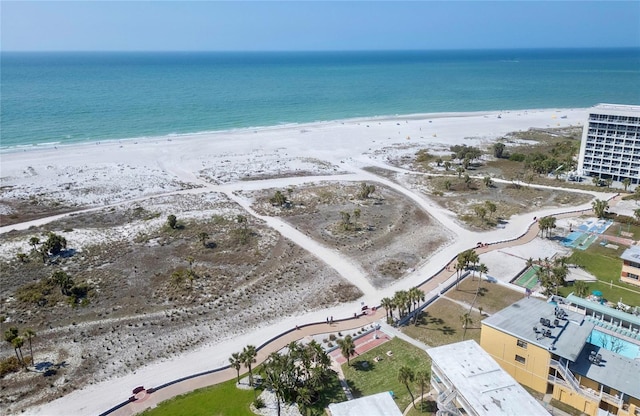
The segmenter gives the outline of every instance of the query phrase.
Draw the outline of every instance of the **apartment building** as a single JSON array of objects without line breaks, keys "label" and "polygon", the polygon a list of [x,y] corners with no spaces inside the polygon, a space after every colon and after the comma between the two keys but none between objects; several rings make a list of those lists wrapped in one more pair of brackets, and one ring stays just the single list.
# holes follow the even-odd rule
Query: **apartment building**
[{"label": "apartment building", "polygon": [[623,181],[626,177],[634,184],[640,184],[640,106],[605,104],[601,104],[590,109],[588,117],[583,129],[578,166],[578,174],[617,181]]},{"label": "apartment building", "polygon": [[[603,325],[596,328],[593,315],[587,319],[586,310],[570,305],[559,297],[555,297],[558,304],[531,298],[524,298],[482,321],[481,346],[504,370],[520,383],[543,394],[552,394],[554,398],[573,407],[590,416],[614,415],[619,416],[640,416],[640,384],[637,379],[640,372],[640,341]],[[634,329],[631,322],[622,322],[621,327]],[[624,320],[625,315],[612,312],[606,316],[613,315]],[[599,309],[607,307],[593,302]]]},{"label": "apartment building", "polygon": [[450,416],[465,415],[478,416],[482,415],[491,416],[507,415],[548,416],[549,412],[540,404],[512,377],[506,372],[473,340],[431,348],[426,351],[432,357],[431,378],[431,386],[437,393],[438,415]]},{"label": "apartment building", "polygon": [[621,281],[632,284],[640,286],[640,246],[631,246],[629,249],[625,250],[621,256],[620,256],[623,261],[623,264],[621,272]]}]

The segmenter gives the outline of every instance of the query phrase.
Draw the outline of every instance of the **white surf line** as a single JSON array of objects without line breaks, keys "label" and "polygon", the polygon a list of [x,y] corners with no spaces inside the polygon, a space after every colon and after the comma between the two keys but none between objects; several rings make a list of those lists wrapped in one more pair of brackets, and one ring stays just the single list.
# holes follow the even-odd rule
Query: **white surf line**
[{"label": "white surf line", "polygon": [[337,251],[330,249],[307,236],[279,218],[260,215],[251,208],[251,203],[229,191],[224,192],[229,198],[237,203],[251,215],[263,221],[274,230],[278,232],[284,237],[290,240],[322,261],[335,270],[346,280],[360,289],[363,293],[366,302],[376,302],[378,290],[367,279],[364,271],[358,267],[350,260],[346,258]]}]

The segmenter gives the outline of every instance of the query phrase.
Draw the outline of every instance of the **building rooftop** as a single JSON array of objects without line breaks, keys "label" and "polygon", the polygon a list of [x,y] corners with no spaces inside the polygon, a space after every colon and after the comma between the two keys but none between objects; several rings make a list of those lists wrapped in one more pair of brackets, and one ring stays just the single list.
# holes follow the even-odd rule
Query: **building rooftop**
[{"label": "building rooftop", "polygon": [[429,349],[427,351],[436,365],[452,383],[460,396],[480,415],[543,415],[548,416],[548,411],[531,396],[526,391],[522,386],[497,364],[475,341],[471,340]]},{"label": "building rooftop", "polygon": [[[569,368],[575,373],[584,376],[636,398],[640,398],[640,384],[637,377],[640,373],[640,361],[631,359],[610,351],[604,348],[588,344],[575,363],[570,363]],[[589,356],[592,350],[603,357],[601,362],[596,364],[589,361]]]},{"label": "building rooftop", "polygon": [[[585,320],[582,314],[562,309],[565,315],[563,319],[556,317],[556,305],[534,298],[524,298],[482,321],[483,324],[550,351],[554,354],[573,362],[577,359],[594,327],[594,324]],[[550,321],[550,326],[544,326],[541,322],[544,318]],[[545,331],[548,336],[544,335]]]},{"label": "building rooftop", "polygon": [[593,112],[597,112],[601,111],[605,113],[612,112],[635,113],[636,116],[639,111],[640,113],[640,106],[635,105],[613,104],[602,103],[593,107],[590,111]]},{"label": "building rooftop", "polygon": [[333,416],[350,416],[357,415],[380,416],[402,416],[402,412],[400,411],[393,398],[389,392],[384,392],[356,399],[329,405],[329,413]]},{"label": "building rooftop", "polygon": [[597,302],[591,301],[571,294],[566,297],[566,302],[571,305],[576,305],[577,307],[590,310],[591,314],[608,316],[624,323],[623,326],[627,327],[631,324],[637,327],[640,327],[640,317],[634,315],[626,312],[603,305]]},{"label": "building rooftop", "polygon": [[631,247],[625,250],[620,257],[621,259],[637,263],[640,263],[640,246],[631,246]]}]

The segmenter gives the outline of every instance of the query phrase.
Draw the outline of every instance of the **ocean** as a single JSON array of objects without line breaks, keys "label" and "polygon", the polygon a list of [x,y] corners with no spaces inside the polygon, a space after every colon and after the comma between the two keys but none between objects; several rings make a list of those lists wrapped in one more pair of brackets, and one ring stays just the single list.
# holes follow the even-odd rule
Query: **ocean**
[{"label": "ocean", "polygon": [[585,108],[600,103],[640,104],[640,49],[553,49],[545,50],[421,51],[353,52],[283,52],[219,53],[215,52],[117,53],[31,53],[3,52],[0,56],[0,149],[7,150],[18,147],[162,136],[242,128],[362,117],[420,113],[549,108]]}]

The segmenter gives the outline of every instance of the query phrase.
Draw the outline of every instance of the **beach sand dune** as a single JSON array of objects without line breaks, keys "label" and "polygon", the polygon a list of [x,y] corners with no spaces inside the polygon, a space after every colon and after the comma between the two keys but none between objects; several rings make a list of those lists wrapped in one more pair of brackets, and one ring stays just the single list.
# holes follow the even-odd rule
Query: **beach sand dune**
[{"label": "beach sand dune", "polygon": [[[460,227],[452,214],[392,175],[382,175],[367,168],[375,165],[402,173],[405,166],[396,162],[424,147],[444,154],[450,145],[463,144],[485,147],[509,132],[580,125],[586,115],[586,109],[550,109],[458,114],[434,114],[337,121],[141,140],[126,140],[2,153],[0,215],[1,262],[11,267],[0,274],[3,302],[0,311],[12,325],[34,326],[39,335],[35,359],[65,364],[52,379],[41,378],[42,388],[34,389],[29,376],[19,373],[2,378],[2,400],[11,413],[62,414],[98,414],[126,397],[133,386],[158,384],[226,364],[228,356],[248,344],[258,344],[301,323],[351,316],[362,301],[372,305],[397,290],[420,284],[458,252],[478,242],[505,239],[520,235],[531,222],[530,214],[513,217],[504,228],[480,234]],[[15,296],[19,287],[42,280],[59,267],[97,289],[88,307],[71,309],[60,296],[51,299],[55,306],[29,310]],[[350,195],[362,183],[376,183],[375,198],[365,202],[351,196],[313,210],[277,212],[265,202],[275,190],[295,189],[292,198],[307,207],[322,196],[323,185]],[[28,238],[52,230],[65,236],[74,250],[73,256],[44,267],[33,258],[25,266],[16,261],[17,252],[30,253]],[[341,210],[361,209],[362,229],[372,228],[367,238],[357,239],[337,233]],[[172,286],[170,275],[192,269],[197,276],[188,290]],[[182,228],[167,229],[166,217],[175,213]],[[8,346],[2,345],[3,358],[14,353]],[[207,233],[208,246],[198,238],[201,232]],[[59,396],[63,397],[42,407],[37,407]]]}]

